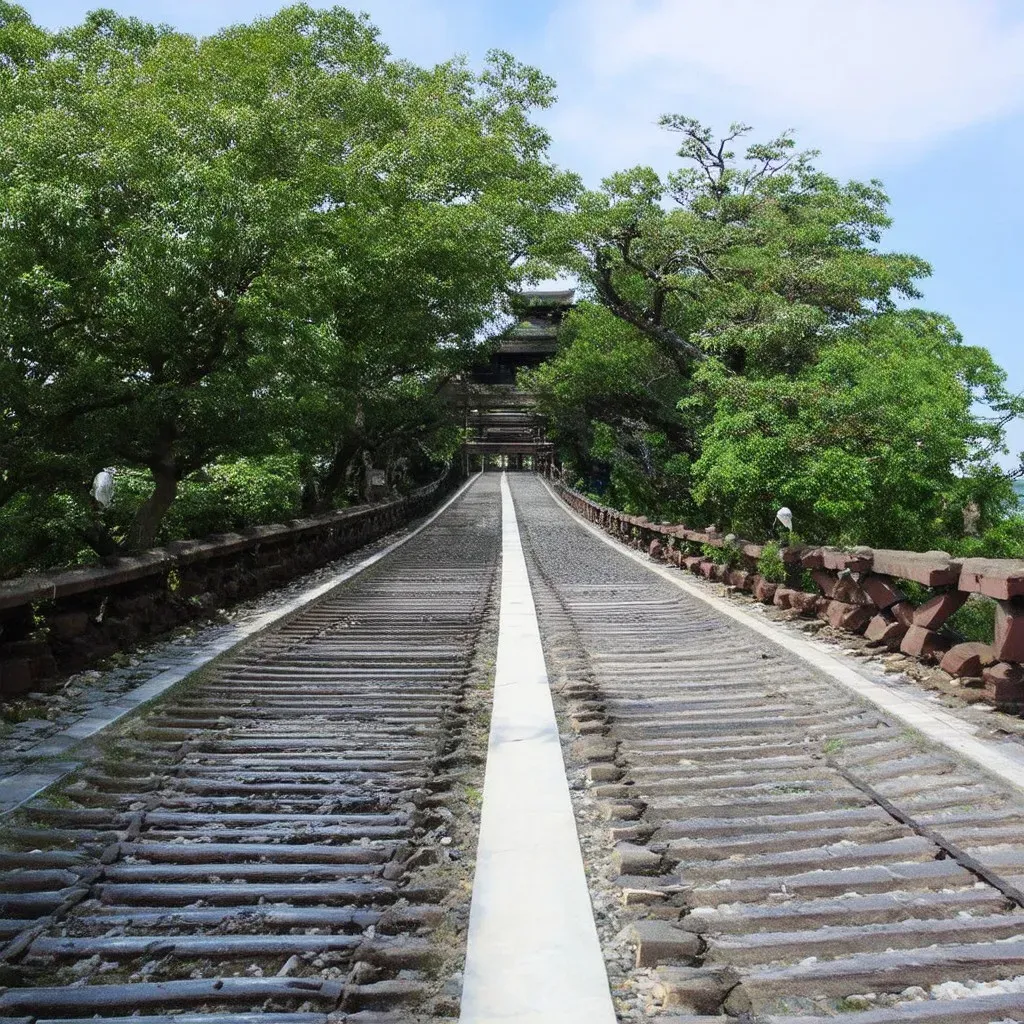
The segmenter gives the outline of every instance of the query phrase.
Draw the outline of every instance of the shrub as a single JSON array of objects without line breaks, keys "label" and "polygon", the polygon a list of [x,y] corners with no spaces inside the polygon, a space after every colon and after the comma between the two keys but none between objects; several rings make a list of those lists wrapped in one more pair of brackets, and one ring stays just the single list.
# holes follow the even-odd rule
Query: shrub
[{"label": "shrub", "polygon": [[947,626],[966,640],[992,644],[994,636],[995,601],[978,595],[972,595],[970,599],[947,620]]},{"label": "shrub", "polygon": [[772,541],[764,545],[762,552],[757,564],[757,571],[767,581],[781,584],[786,582],[787,575],[785,566],[781,556],[781,549],[777,542]]}]

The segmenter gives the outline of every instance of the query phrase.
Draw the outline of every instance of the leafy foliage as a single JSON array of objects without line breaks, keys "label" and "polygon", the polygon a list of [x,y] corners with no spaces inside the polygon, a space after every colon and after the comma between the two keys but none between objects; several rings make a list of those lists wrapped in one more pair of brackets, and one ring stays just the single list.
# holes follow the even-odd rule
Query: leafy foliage
[{"label": "leafy foliage", "polygon": [[[711,523],[755,539],[771,536],[776,509],[789,505],[806,540],[926,548],[1023,550],[1007,517],[1017,508],[1010,482],[992,460],[1004,448],[1003,427],[1024,405],[1005,390],[1005,376],[986,350],[967,345],[946,317],[906,306],[929,266],[914,256],[880,250],[888,201],[879,181],[841,183],[815,169],[813,152],[798,153],[790,135],[751,145],[738,158],[732,145],[750,129],[734,124],[721,142],[691,118],[668,116],[662,124],[682,136],[683,169],[663,179],[646,167],[608,177],[600,191],[586,193],[547,241],[582,279],[595,301],[574,313],[559,356],[532,376],[562,452],[576,473],[610,491],[610,503],[657,518],[673,516],[696,525]],[[964,510],[975,511],[981,540],[965,539]]]},{"label": "leafy foliage", "polygon": [[761,555],[757,563],[757,572],[767,581],[781,584],[786,582],[787,577],[786,568],[781,556],[781,548],[777,541],[770,541],[764,545]]},{"label": "leafy foliage", "polygon": [[[551,80],[497,51],[478,75],[456,59],[426,70],[392,58],[367,20],[341,8],[317,10],[304,5],[200,39],[99,10],[68,31],[51,34],[34,25],[22,9],[0,1],[0,505],[47,502],[53,494],[81,495],[103,465],[121,466],[126,500],[142,496],[136,470],[150,482],[124,531],[89,509],[73,529],[99,551],[145,547],[164,534],[168,509],[182,499],[181,523],[218,520],[214,508],[201,513],[191,481],[225,466],[266,466],[268,456],[298,454],[306,505],[325,507],[358,492],[364,466],[381,459],[398,484],[450,458],[456,435],[437,394],[444,382],[474,359],[517,281],[544,269],[534,250],[545,225],[577,186],[546,159],[547,135],[531,121],[532,111],[551,103]],[[403,468],[390,465],[409,449]]]}]

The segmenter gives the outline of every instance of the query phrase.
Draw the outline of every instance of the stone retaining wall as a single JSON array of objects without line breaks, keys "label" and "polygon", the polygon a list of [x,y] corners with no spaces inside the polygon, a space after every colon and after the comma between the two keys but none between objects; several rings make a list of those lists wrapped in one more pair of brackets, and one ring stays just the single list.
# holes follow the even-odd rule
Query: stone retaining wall
[{"label": "stone retaining wall", "polygon": [[82,669],[140,640],[162,634],[193,619],[209,616],[216,608],[254,596],[334,560],[426,513],[461,481],[457,474],[451,474],[398,500],[379,505],[361,506],[284,524],[256,527],[239,534],[216,535],[199,540],[181,541],[134,556],[103,560],[100,564],[49,574],[26,576],[0,584],[0,700],[30,691],[49,678]]},{"label": "stone retaining wall", "polygon": [[[859,634],[878,645],[935,664],[967,685],[980,688],[992,703],[1024,708],[1024,561],[952,557],[944,552],[917,552],[859,547],[848,550],[833,547],[793,546],[780,550],[788,580],[783,585],[763,579],[756,570],[764,546],[712,532],[693,530],[678,524],[659,524],[603,506],[555,481],[556,492],[576,512],[621,541],[658,559],[749,593],[759,602],[821,618],[836,628]],[[995,601],[995,635],[993,644],[962,642],[946,627],[947,619],[974,595],[988,597]],[[734,568],[689,551],[696,545],[732,549]],[[907,579],[929,589],[925,600],[915,605],[899,587]],[[808,572],[817,589],[811,593],[801,588]]]}]

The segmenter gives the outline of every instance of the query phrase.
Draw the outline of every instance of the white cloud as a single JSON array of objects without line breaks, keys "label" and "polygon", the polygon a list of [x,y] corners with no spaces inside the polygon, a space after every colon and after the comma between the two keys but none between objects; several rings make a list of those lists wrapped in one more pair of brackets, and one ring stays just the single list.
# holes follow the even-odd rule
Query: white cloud
[{"label": "white cloud", "polygon": [[[650,151],[657,133],[650,127],[661,112],[676,111],[704,118],[746,119],[763,130],[796,127],[805,143],[822,146],[842,164],[854,170],[908,158],[962,128],[1003,117],[1024,106],[1024,12],[997,0],[713,0],[565,0],[552,22],[552,30],[572,51],[589,86],[574,86],[557,118],[560,131],[575,124],[603,125],[602,143],[617,146],[616,126],[624,127],[630,146]],[[604,107],[593,105],[597,96],[605,99]],[[660,150],[671,149],[661,135]]]}]

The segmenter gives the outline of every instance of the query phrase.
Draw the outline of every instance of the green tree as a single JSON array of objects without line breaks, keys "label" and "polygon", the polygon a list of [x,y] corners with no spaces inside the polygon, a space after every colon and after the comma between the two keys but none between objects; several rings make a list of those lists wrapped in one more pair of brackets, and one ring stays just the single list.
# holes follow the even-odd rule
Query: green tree
[{"label": "green tree", "polygon": [[730,146],[750,129],[735,123],[722,141],[714,142],[711,130],[691,118],[666,115],[660,123],[685,138],[678,154],[687,164],[663,181],[651,168],[638,168],[608,177],[600,191],[586,193],[553,244],[562,244],[566,263],[589,284],[605,308],[658,343],[684,374],[711,356],[738,373],[794,373],[814,358],[830,331],[892,307],[898,296],[916,297],[914,280],[929,273],[928,265],[916,257],[878,252],[879,233],[887,226],[886,197],[879,182],[843,184],[813,168],[814,151],[797,153],[791,135],[748,146],[740,161]]},{"label": "green tree", "polygon": [[[532,250],[556,208],[574,192],[576,180],[549,165],[546,136],[531,120],[532,109],[551,102],[551,80],[497,52],[478,76],[456,60],[425,70],[391,58],[368,21],[341,8],[288,7],[274,16],[199,39],[99,10],[74,30],[51,35],[33,26],[21,8],[0,3],[0,379],[5,395],[0,450],[4,502],[29,491],[84,490],[93,472],[106,463],[146,470],[153,486],[126,533],[129,549],[152,544],[183,480],[215,461],[298,450],[309,473],[345,478],[372,398],[410,377],[408,396],[471,357],[505,292],[532,269]],[[437,411],[428,402],[411,405],[432,419]]]},{"label": "green tree", "polygon": [[815,363],[793,378],[782,375],[755,379],[729,374],[719,365],[709,363],[698,371],[698,386],[712,396],[714,413],[701,435],[701,456],[693,467],[693,496],[710,520],[723,522],[749,536],[763,536],[770,530],[775,510],[784,504],[792,509],[801,535],[807,539],[925,549],[954,543],[963,533],[963,511],[970,502],[978,507],[982,532],[1001,519],[1013,505],[1011,482],[990,463],[989,452],[1001,444],[1001,427],[975,416],[975,404],[1003,405],[1010,400],[1003,388],[1004,376],[985,349],[964,345],[948,319],[914,310],[881,315],[839,334]]},{"label": "green tree", "polygon": [[1000,521],[1014,505],[1009,482],[994,464],[1008,418],[1021,414],[1022,402],[1006,392],[1004,375],[986,350],[966,345],[947,318],[903,307],[930,268],[917,257],[881,251],[887,200],[879,181],[841,183],[813,168],[814,152],[798,153],[789,134],[748,148],[739,159],[731,147],[750,129],[735,124],[722,141],[690,117],[668,116],[661,124],[682,135],[684,168],[662,180],[651,168],[613,174],[598,192],[587,192],[550,235],[549,244],[580,277],[598,305],[575,314],[556,360],[533,376],[565,457],[585,480],[603,463],[615,504],[653,516],[674,515],[764,538],[780,505],[791,506],[807,539],[912,546],[961,545],[964,507],[977,505],[982,530]]}]

